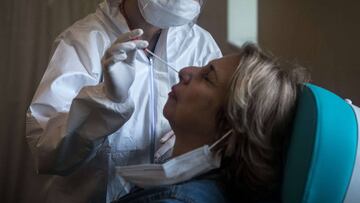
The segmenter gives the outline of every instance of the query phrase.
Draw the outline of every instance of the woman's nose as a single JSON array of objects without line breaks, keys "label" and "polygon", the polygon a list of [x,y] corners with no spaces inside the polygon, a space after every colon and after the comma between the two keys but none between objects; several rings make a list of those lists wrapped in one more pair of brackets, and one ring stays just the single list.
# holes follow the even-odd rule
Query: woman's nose
[{"label": "woman's nose", "polygon": [[180,83],[187,84],[191,81],[193,74],[192,67],[187,67],[185,68],[184,68],[179,71],[179,75]]}]

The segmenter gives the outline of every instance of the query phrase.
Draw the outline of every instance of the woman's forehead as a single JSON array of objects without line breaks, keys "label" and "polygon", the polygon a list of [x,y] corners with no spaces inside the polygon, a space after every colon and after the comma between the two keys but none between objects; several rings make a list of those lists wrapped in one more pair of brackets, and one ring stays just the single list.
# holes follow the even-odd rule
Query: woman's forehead
[{"label": "woman's forehead", "polygon": [[214,65],[215,70],[218,72],[229,72],[227,71],[233,72],[239,64],[240,60],[240,55],[238,54],[233,54],[235,55],[231,55],[225,56],[219,59],[213,60],[215,61],[210,62],[213,67]]},{"label": "woman's forehead", "polygon": [[240,60],[240,54],[230,54],[232,55],[227,55],[221,58],[217,59],[214,60],[209,63],[217,64],[219,66],[225,65],[226,66],[233,65],[237,66],[239,64]]}]

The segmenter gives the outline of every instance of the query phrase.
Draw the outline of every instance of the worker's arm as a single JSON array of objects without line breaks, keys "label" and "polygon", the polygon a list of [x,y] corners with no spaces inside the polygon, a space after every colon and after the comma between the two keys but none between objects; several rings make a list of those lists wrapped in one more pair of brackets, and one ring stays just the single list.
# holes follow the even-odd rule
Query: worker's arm
[{"label": "worker's arm", "polygon": [[[76,32],[67,32],[65,38],[59,39],[53,56],[28,110],[26,121],[26,136],[32,152],[35,158],[37,170],[40,173],[67,175],[93,157],[99,147],[106,137],[120,128],[130,117],[134,108],[133,102],[127,97],[127,91],[134,77],[133,67],[126,61],[127,64],[122,64],[121,59],[125,61],[128,57],[112,58],[113,62],[102,68],[100,61],[104,62],[109,61],[102,57],[106,44],[98,35],[77,36]],[[130,45],[126,51],[135,51],[138,47]],[[125,50],[116,50],[116,47],[123,49],[119,44],[111,50],[115,52],[121,52]],[[101,74],[104,69],[105,82],[101,83]],[[121,84],[121,78],[126,78],[126,82]],[[119,89],[126,92],[118,94]],[[112,72],[122,72],[117,75]]]}]

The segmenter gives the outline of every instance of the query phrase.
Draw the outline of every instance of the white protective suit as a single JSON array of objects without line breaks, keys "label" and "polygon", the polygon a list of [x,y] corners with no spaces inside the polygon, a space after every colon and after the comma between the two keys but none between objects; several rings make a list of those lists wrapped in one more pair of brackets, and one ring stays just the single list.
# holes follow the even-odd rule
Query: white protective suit
[{"label": "white protective suit", "polygon": [[[135,64],[135,76],[134,81],[128,92],[129,97],[121,103],[114,103],[105,96],[103,89],[101,59],[108,47],[123,33],[130,31],[118,8],[121,0],[107,0],[100,4],[96,12],[77,22],[58,36],[55,42],[53,53],[46,71],[35,94],[26,116],[26,137],[35,159],[38,173],[55,175],[45,186],[47,202],[77,202],[108,202],[116,199],[128,192],[124,189],[122,179],[115,175],[115,166],[153,162],[154,153],[159,147],[159,138],[170,130],[169,124],[162,114],[163,107],[167,99],[171,86],[177,82],[177,74],[159,61],[147,58],[143,51],[137,50]],[[206,65],[212,59],[221,57],[221,53],[216,43],[209,33],[195,25],[175,27],[163,30],[156,45],[155,53],[178,69],[191,65],[198,66]]]}]

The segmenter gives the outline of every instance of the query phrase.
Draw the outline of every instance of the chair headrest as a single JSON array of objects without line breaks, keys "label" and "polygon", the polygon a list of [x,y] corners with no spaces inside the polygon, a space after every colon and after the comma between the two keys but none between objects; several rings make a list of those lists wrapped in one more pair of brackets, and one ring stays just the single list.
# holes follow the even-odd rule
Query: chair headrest
[{"label": "chair headrest", "polygon": [[[299,95],[292,133],[287,155],[282,192],[282,201],[294,203],[299,202],[342,202],[347,198],[351,192],[350,182],[360,182],[360,177],[356,180],[352,180],[354,176],[356,161],[358,166],[359,165],[358,139],[359,122],[355,112],[360,113],[358,108],[351,105],[334,93],[312,84],[305,84]],[[360,198],[359,194],[350,194],[354,198]]]}]

